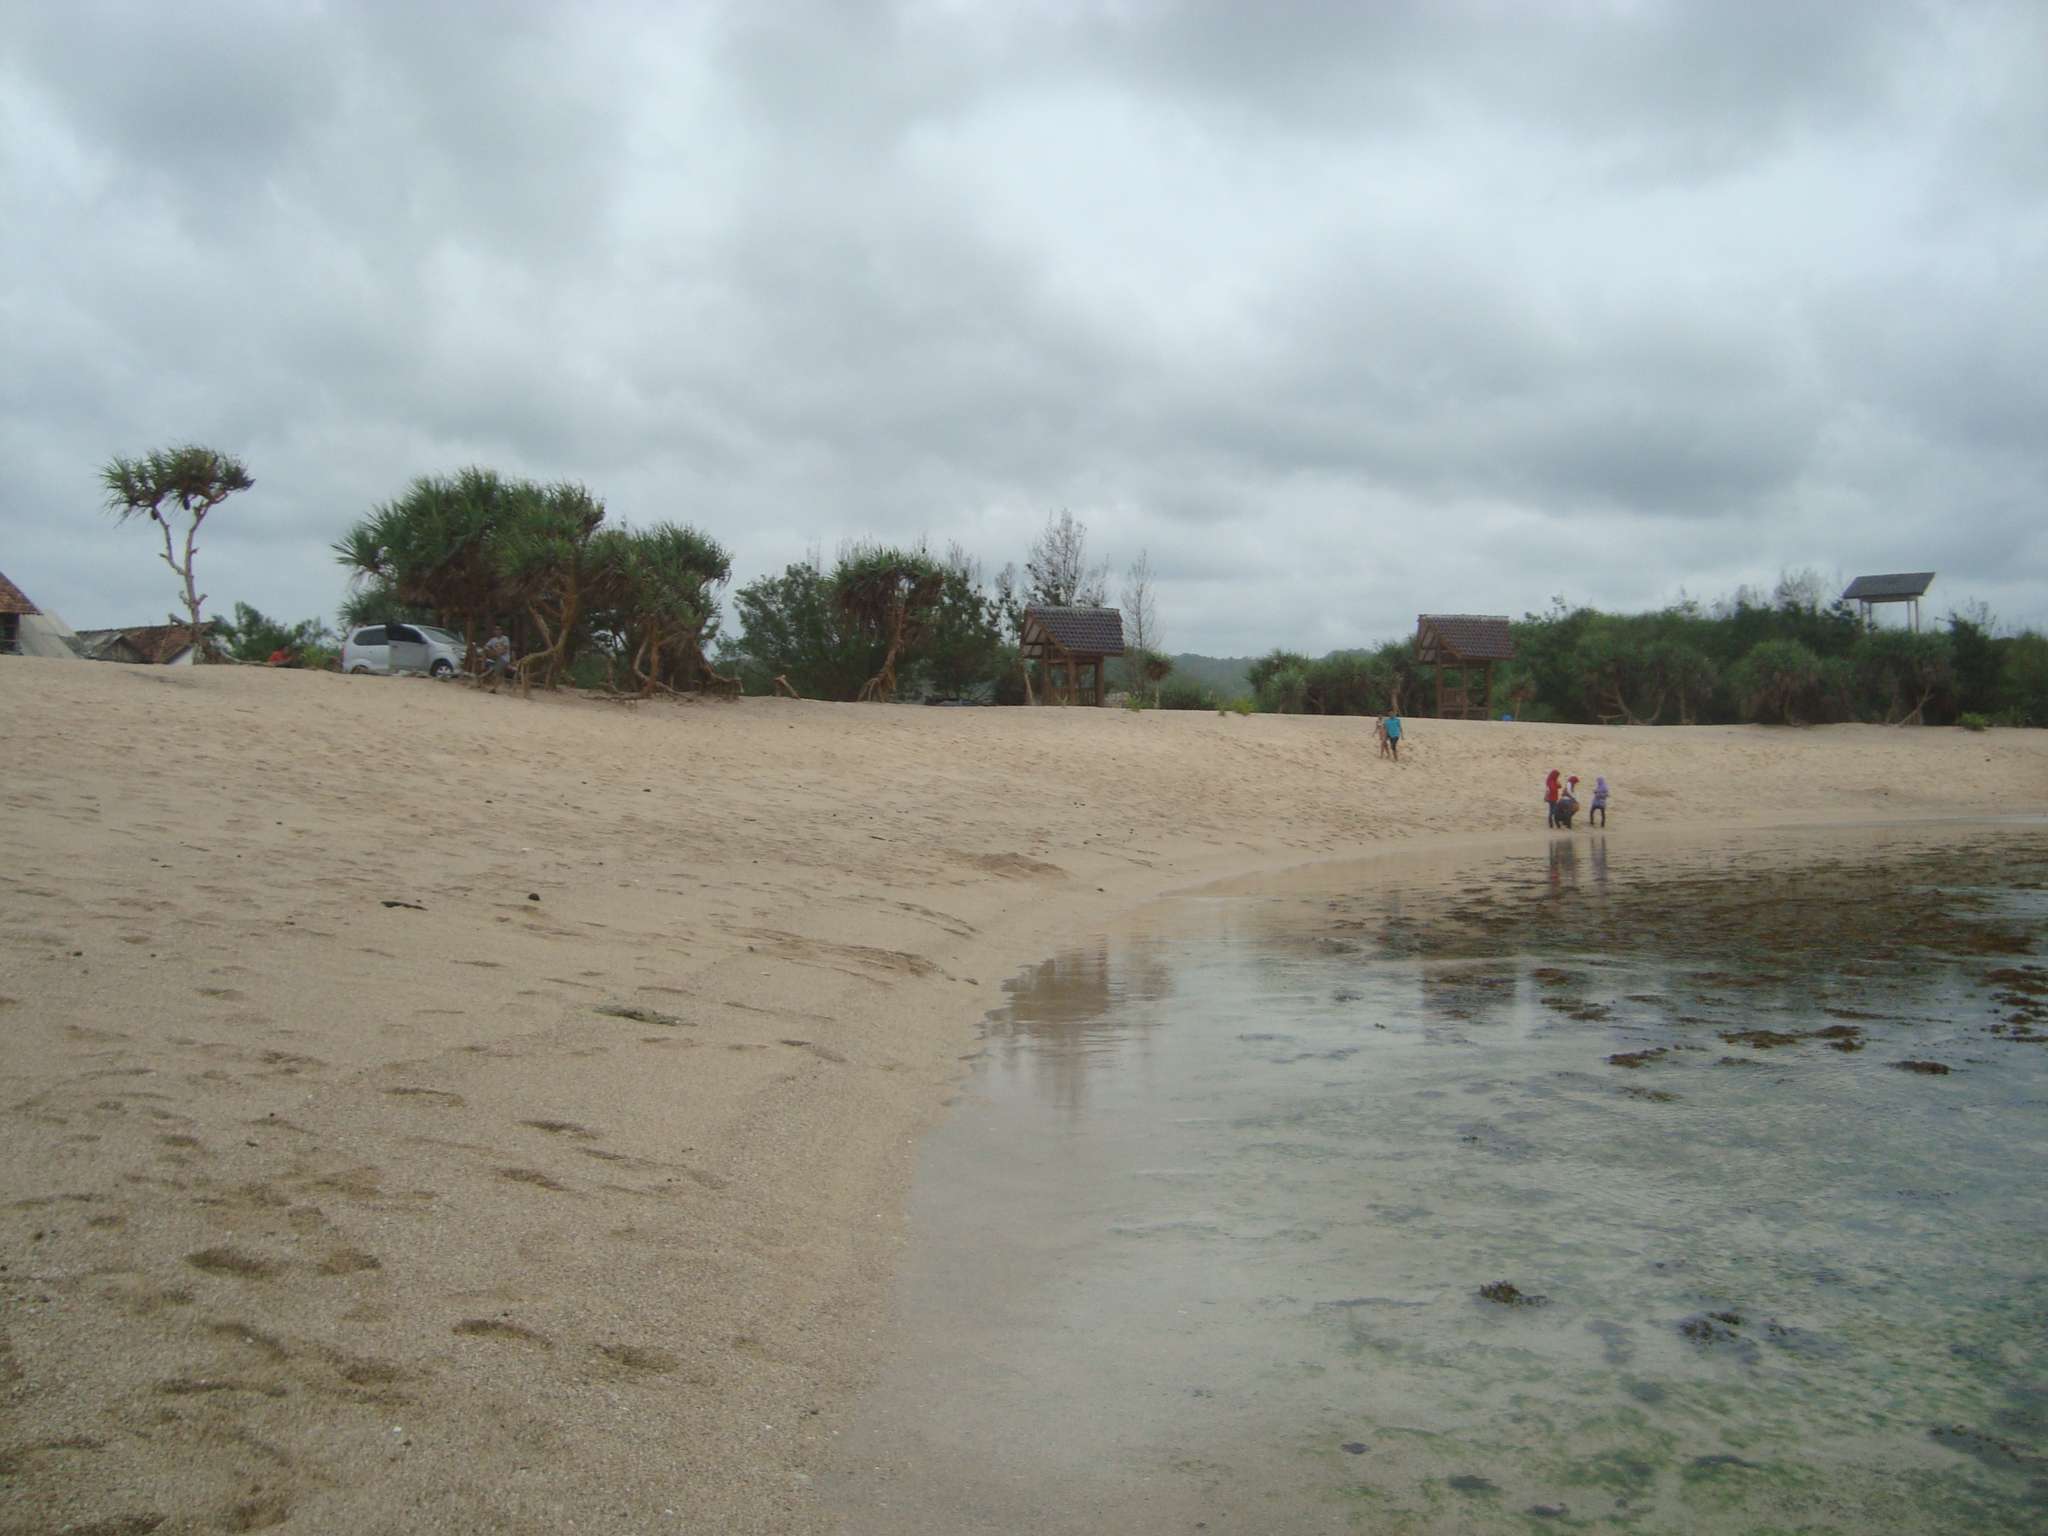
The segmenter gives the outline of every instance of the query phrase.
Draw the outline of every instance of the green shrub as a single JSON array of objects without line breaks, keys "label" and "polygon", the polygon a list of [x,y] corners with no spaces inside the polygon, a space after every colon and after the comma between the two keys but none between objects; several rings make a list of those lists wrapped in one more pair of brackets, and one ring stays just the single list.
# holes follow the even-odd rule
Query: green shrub
[{"label": "green shrub", "polygon": [[1158,707],[1163,710],[1206,711],[1217,707],[1216,697],[1210,689],[1190,679],[1169,678],[1158,690]]},{"label": "green shrub", "polygon": [[578,654],[568,666],[566,680],[576,689],[602,689],[614,685],[616,681],[611,658],[603,651],[594,647]]},{"label": "green shrub", "polygon": [[1966,731],[1980,732],[1989,728],[1991,722],[1982,713],[1966,712],[1958,716],[1957,725]]},{"label": "green shrub", "polygon": [[1820,716],[1824,685],[1834,684],[1834,673],[1847,673],[1846,665],[1829,668],[1809,648],[1793,640],[1773,638],[1758,642],[1732,671],[1729,678],[1747,721],[1793,725],[1812,721]]},{"label": "green shrub", "polygon": [[1258,710],[1255,700],[1248,696],[1241,695],[1222,702],[1219,706],[1219,713],[1227,713],[1242,716],[1250,716]]},{"label": "green shrub", "polygon": [[1150,707],[1149,701],[1140,692],[1132,691],[1126,693],[1123,698],[1122,706],[1125,710],[1133,712],[1141,712]]}]

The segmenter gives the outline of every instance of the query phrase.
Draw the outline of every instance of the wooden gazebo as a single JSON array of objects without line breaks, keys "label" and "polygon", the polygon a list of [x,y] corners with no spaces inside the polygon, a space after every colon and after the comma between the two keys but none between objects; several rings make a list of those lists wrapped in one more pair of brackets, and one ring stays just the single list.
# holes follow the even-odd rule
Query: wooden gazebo
[{"label": "wooden gazebo", "polygon": [[1436,683],[1436,714],[1438,718],[1491,719],[1492,670],[1494,663],[1514,658],[1510,619],[1501,615],[1418,615],[1416,657],[1418,664],[1434,668]]},{"label": "wooden gazebo", "polygon": [[[1125,654],[1120,611],[1113,608],[1031,605],[1024,610],[1021,651],[1027,696],[1032,703],[1099,705],[1104,701],[1104,660]],[[1033,679],[1033,662],[1037,664],[1037,687]]]},{"label": "wooden gazebo", "polygon": [[1842,593],[1843,600],[1858,602],[1861,621],[1866,629],[1874,625],[1874,605],[1882,603],[1907,603],[1907,626],[1916,633],[1921,629],[1920,600],[1935,578],[1935,572],[1917,572],[1858,576]]}]

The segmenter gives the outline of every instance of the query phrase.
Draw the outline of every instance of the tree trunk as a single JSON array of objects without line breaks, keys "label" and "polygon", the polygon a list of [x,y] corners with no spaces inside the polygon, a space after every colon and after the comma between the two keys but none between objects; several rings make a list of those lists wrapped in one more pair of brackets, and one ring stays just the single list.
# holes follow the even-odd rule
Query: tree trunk
[{"label": "tree trunk", "polygon": [[877,673],[862,686],[856,702],[888,702],[893,698],[896,682],[894,666],[902,645],[905,617],[902,604],[892,606],[890,640],[882,663]]}]

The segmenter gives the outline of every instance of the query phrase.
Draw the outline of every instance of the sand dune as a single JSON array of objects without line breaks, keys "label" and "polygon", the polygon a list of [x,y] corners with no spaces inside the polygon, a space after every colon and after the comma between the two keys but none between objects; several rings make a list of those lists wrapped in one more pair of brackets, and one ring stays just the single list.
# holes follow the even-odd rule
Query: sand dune
[{"label": "sand dune", "polygon": [[1876,728],[1617,730],[1414,721],[1398,767],[1375,761],[1364,721],[1078,711],[524,701],[430,683],[228,668],[183,670],[0,662],[6,877],[0,884],[0,1233],[0,1531],[794,1531],[815,1526],[806,1478],[866,1370],[899,1243],[911,1148],[956,1085],[977,1022],[1013,970],[1161,892],[1225,875],[1429,840],[1541,837],[1540,780],[1552,764],[1616,783],[1612,838],[1681,825],[2034,812],[2048,805],[2048,734]]}]

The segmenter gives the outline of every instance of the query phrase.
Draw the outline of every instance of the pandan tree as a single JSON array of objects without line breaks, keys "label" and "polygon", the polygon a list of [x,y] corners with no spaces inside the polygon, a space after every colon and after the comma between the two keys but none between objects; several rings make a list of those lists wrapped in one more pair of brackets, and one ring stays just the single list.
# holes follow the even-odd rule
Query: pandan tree
[{"label": "pandan tree", "polygon": [[1717,684],[1717,676],[1712,661],[1698,649],[1682,641],[1660,641],[1651,648],[1650,663],[1662,689],[1677,701],[1679,712],[1679,724],[1696,725],[1701,709],[1711,701]]},{"label": "pandan tree", "polygon": [[663,523],[641,531],[605,530],[593,537],[590,562],[594,575],[592,623],[612,634],[643,695],[708,680],[727,682],[712,673],[703,650],[717,618],[717,589],[730,578],[730,557],[720,544],[694,528]]},{"label": "pandan tree", "polygon": [[1824,677],[1820,660],[1807,646],[1790,639],[1772,639],[1759,642],[1740,660],[1730,677],[1749,720],[1795,725],[1813,717]]},{"label": "pandan tree", "polygon": [[528,689],[537,675],[547,687],[555,686],[571,661],[574,641],[588,599],[604,573],[597,559],[607,546],[594,542],[605,513],[604,505],[580,484],[561,482],[546,486],[521,484],[513,497],[511,515],[493,547],[498,570],[509,596],[530,615],[542,644],[518,662],[521,686]]},{"label": "pandan tree", "polygon": [[1922,724],[1927,704],[1951,690],[1954,682],[1953,645],[1946,635],[1895,629],[1867,632],[1858,642],[1853,658],[1859,677],[1872,696],[1882,698],[1884,723],[1891,725]]},{"label": "pandan tree", "polygon": [[152,452],[137,459],[112,458],[101,470],[101,479],[107,493],[106,507],[121,523],[144,515],[157,527],[162,539],[161,557],[180,579],[194,661],[208,659],[201,611],[207,596],[197,590],[194,568],[199,530],[206,516],[228,496],[250,488],[254,482],[239,460],[196,444]]},{"label": "pandan tree", "polygon": [[332,547],[360,594],[373,594],[383,601],[352,602],[344,607],[345,623],[420,618],[431,612],[436,622],[459,622],[473,657],[483,627],[515,606],[498,549],[518,509],[534,489],[481,467],[467,467],[453,476],[421,476],[400,497],[376,508]]},{"label": "pandan tree", "polygon": [[889,702],[897,687],[896,664],[919,643],[944,590],[945,570],[924,552],[860,544],[844,553],[834,574],[834,596],[837,606],[856,629],[883,648],[881,664],[859,690],[858,701]]}]

